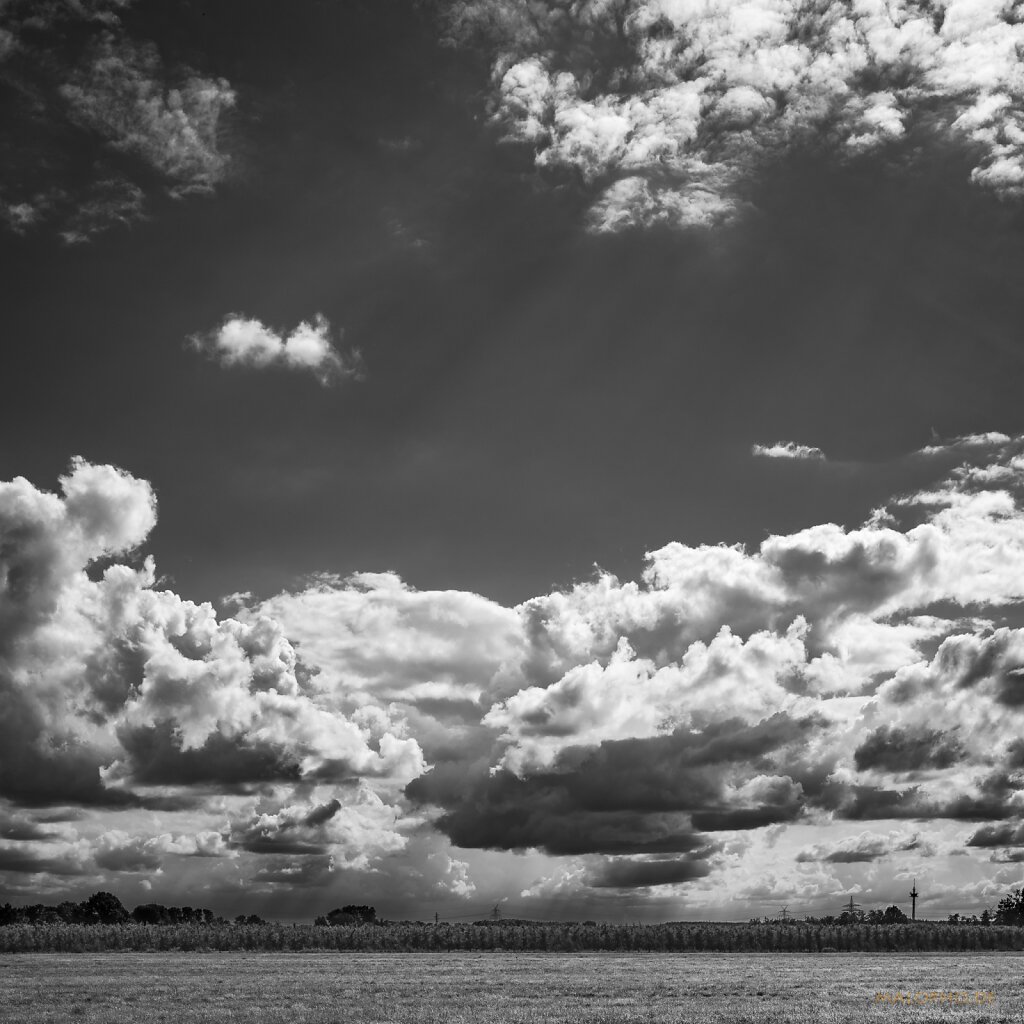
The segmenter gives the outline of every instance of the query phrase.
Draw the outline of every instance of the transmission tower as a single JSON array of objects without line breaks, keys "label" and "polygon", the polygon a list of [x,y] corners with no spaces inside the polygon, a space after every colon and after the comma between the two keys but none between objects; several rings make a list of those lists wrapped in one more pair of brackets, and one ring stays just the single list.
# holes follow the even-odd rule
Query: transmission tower
[{"label": "transmission tower", "polygon": [[912,921],[916,921],[916,903],[918,896],[918,892],[916,888],[916,879],[915,877],[913,887],[909,895],[910,895],[912,902]]},{"label": "transmission tower", "polygon": [[843,909],[853,917],[860,908],[860,905],[854,902],[852,894],[848,903],[844,905]]},{"label": "transmission tower", "polygon": [[492,920],[497,921],[501,921],[501,913],[500,906],[496,904],[491,912],[491,916]]}]

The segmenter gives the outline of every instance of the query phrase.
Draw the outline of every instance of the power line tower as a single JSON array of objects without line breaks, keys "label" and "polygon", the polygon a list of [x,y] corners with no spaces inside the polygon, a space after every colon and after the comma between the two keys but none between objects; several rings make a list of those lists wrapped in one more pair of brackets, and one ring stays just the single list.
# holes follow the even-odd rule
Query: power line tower
[{"label": "power line tower", "polygon": [[778,916],[784,923],[789,921],[789,917],[788,906],[784,906],[779,912]]},{"label": "power line tower", "polygon": [[491,919],[496,922],[501,920],[501,913],[500,906],[496,904],[493,909],[491,913]]},{"label": "power line tower", "polygon": [[912,902],[912,921],[916,921],[916,901],[919,895],[916,886],[916,879],[915,877],[913,887],[909,895],[910,895]]},{"label": "power line tower", "polygon": [[848,903],[844,905],[843,909],[845,913],[848,913],[852,917],[856,916],[857,912],[860,908],[860,905],[854,902],[852,894]]}]

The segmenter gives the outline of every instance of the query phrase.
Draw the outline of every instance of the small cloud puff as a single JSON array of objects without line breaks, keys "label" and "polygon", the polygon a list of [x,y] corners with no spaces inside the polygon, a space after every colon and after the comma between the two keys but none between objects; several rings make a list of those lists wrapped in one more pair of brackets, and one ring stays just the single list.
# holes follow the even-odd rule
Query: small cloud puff
[{"label": "small cloud puff", "polygon": [[821,449],[792,442],[778,442],[768,445],[754,444],[751,449],[751,454],[756,457],[798,459],[816,459],[821,460],[825,459],[825,454]]},{"label": "small cloud puff", "polygon": [[362,377],[362,360],[358,349],[341,352],[332,344],[330,322],[322,315],[317,313],[312,322],[303,321],[287,335],[279,333],[257,319],[231,313],[217,330],[190,338],[194,346],[207,352],[225,367],[242,365],[260,368],[277,366],[313,372],[324,386],[338,379]]}]

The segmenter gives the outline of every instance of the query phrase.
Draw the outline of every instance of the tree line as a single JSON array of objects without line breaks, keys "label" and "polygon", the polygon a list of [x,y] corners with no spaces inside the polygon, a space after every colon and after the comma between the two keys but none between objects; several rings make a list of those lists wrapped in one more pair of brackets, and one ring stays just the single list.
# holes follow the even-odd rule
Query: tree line
[{"label": "tree line", "polygon": [[693,922],[634,924],[492,920],[469,923],[390,922],[379,920],[373,906],[351,904],[331,911],[311,924],[284,925],[263,920],[256,915],[241,915],[230,921],[205,909],[144,904],[129,912],[112,893],[97,893],[81,903],[0,908],[0,952],[95,952],[109,950],[342,950],[386,952],[464,950],[575,951],[848,952],[1024,950],[1024,893],[1018,888],[1001,900],[995,912],[969,917],[954,914],[946,921],[908,921],[898,908],[806,920],[753,920],[747,923]]}]

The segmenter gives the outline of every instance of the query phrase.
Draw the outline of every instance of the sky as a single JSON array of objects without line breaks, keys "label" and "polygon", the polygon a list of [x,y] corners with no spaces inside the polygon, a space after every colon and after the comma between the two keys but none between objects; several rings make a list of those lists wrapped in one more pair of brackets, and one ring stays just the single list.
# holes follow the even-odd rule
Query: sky
[{"label": "sky", "polygon": [[1024,74],[1024,11],[996,0],[297,0],[293,1],[0,0],[0,322],[6,337],[0,443],[0,903],[58,902],[110,890],[129,907],[150,901],[304,921],[348,903],[372,904],[385,919],[512,917],[646,921],[838,913],[851,897],[864,908],[908,905],[915,879],[920,916],[979,913],[1024,881],[1024,352]]}]

